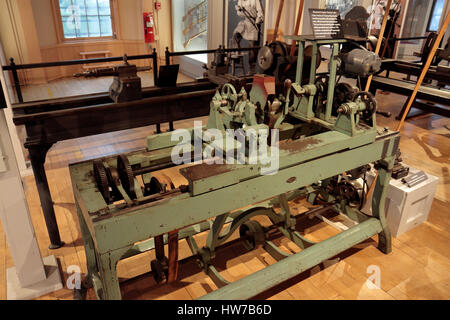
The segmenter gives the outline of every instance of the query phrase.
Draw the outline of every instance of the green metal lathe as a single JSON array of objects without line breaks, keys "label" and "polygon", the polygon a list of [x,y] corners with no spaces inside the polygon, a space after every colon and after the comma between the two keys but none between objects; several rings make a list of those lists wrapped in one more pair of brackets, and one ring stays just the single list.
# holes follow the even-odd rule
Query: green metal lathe
[{"label": "green metal lathe", "polygon": [[[372,95],[335,80],[342,75],[359,77],[378,72],[380,62],[377,56],[347,39],[318,39],[311,37],[290,37],[300,44],[295,82],[286,80],[278,93],[272,76],[256,75],[251,92],[237,91],[231,84],[224,85],[212,99],[209,121],[205,127],[188,129],[189,139],[182,147],[188,151],[188,160],[199,160],[195,151],[209,152],[212,159],[232,157],[235,164],[210,164],[203,162],[181,167],[179,171],[187,180],[188,184],[175,187],[169,177],[157,178],[156,171],[177,166],[171,159],[174,147],[179,145],[170,132],[147,137],[145,150],[73,164],[70,169],[76,203],[86,254],[88,271],[87,284],[92,284],[99,299],[121,299],[116,267],[119,260],[154,249],[156,257],[151,263],[153,274],[158,281],[176,281],[178,269],[178,241],[186,239],[201,268],[210,276],[219,289],[206,295],[202,299],[248,299],[330,258],[375,235],[379,236],[379,249],[385,253],[391,252],[391,239],[384,212],[386,193],[399,144],[400,133],[376,127],[376,102]],[[261,245],[279,262],[231,284],[214,268],[214,258],[219,246],[226,242],[234,232],[238,232],[249,250]],[[312,203],[322,203],[356,222],[353,227],[319,243],[308,240],[296,229],[296,220],[289,207],[288,201],[303,197]],[[252,154],[247,152],[237,161],[237,151],[246,150],[251,141],[249,132],[266,132],[270,139],[276,134],[279,139],[268,148],[268,158],[279,159],[277,168],[268,169],[267,164],[252,161]],[[362,213],[359,204],[365,196],[359,192],[353,182],[362,177],[371,163],[379,170],[372,203],[372,217]],[[268,239],[268,230],[276,229],[302,249],[299,253],[288,255]],[[331,47],[331,54],[328,74],[316,74],[317,53],[322,44]],[[210,128],[222,133],[229,129],[238,129],[245,138],[235,136],[232,144],[212,139]],[[303,79],[303,50],[308,42],[313,48],[309,79]],[[207,242],[201,246],[194,238],[194,234],[208,230]],[[272,228],[264,227],[256,220],[257,215],[269,217]],[[167,258],[164,252],[164,244],[169,246]]]}]

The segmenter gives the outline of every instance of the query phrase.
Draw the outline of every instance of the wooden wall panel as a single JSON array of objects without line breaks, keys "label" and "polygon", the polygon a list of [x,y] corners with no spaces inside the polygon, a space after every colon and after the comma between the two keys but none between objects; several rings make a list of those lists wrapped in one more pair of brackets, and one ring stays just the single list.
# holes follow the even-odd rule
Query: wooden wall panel
[{"label": "wooden wall panel", "polygon": [[[109,50],[111,52],[111,56],[121,56],[126,53],[128,55],[136,55],[145,54],[145,45],[143,41],[135,40],[110,40],[112,41],[81,42],[67,43],[44,47],[41,50],[42,61],[44,62],[81,59],[80,52],[91,51]],[[77,66],[58,67],[46,68],[47,81],[49,81],[65,77],[71,77],[74,73],[83,72],[81,65]],[[139,61],[132,61],[133,64],[137,64],[139,66],[148,66],[150,65],[149,61]]]}]

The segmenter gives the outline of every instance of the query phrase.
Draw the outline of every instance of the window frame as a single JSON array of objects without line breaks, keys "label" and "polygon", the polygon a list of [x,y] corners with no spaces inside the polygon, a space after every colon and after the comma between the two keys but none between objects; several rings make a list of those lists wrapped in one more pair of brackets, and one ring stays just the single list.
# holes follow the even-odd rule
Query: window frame
[{"label": "window frame", "polygon": [[444,1],[444,6],[443,11],[441,14],[441,16],[439,22],[438,30],[430,30],[430,28],[431,22],[433,18],[433,14],[435,7],[437,3],[437,0],[433,0],[433,4],[431,9],[428,21],[426,29],[426,32],[438,32],[440,27],[443,16],[445,13],[444,14],[445,8],[445,0]]},{"label": "window frame", "polygon": [[56,21],[56,26],[58,39],[60,43],[67,43],[82,42],[104,40],[114,40],[118,38],[117,31],[118,30],[116,22],[117,9],[116,0],[109,0],[110,4],[110,11],[112,32],[112,36],[83,37],[70,38],[66,38],[64,32],[62,20],[61,12],[59,4],[59,0],[53,0],[54,17]]}]

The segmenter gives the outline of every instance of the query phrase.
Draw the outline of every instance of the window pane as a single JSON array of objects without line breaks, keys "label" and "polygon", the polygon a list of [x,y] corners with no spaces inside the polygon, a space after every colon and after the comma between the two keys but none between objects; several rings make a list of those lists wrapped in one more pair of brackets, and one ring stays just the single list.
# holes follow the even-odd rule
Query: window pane
[{"label": "window pane", "polygon": [[89,36],[87,19],[85,15],[83,15],[76,18],[77,36],[80,37],[87,37]]},{"label": "window pane", "polygon": [[74,17],[72,16],[62,16],[62,21],[64,33],[64,36],[67,38],[74,38],[76,37],[76,33]]},{"label": "window pane", "polygon": [[74,10],[76,15],[85,15],[85,7],[84,0],[72,0],[73,4],[73,10]]},{"label": "window pane", "polygon": [[438,31],[439,25],[439,23],[441,19],[442,14],[445,1],[443,0],[436,0],[433,11],[431,15],[431,19],[429,27],[429,31]]},{"label": "window pane", "polygon": [[98,15],[98,13],[97,0],[86,0],[87,11],[87,15],[90,16],[94,15]]},{"label": "window pane", "polygon": [[112,36],[112,32],[111,17],[109,16],[100,16],[101,35],[104,36]]},{"label": "window pane", "polygon": [[113,36],[110,5],[110,0],[59,0],[63,29],[65,38],[79,38],[109,36]]},{"label": "window pane", "polygon": [[109,15],[111,14],[110,7],[110,1],[108,0],[98,0],[99,14],[102,15]]},{"label": "window pane", "polygon": [[99,37],[101,36],[100,31],[99,21],[98,16],[90,16],[88,17],[89,29],[89,36],[92,37]]}]

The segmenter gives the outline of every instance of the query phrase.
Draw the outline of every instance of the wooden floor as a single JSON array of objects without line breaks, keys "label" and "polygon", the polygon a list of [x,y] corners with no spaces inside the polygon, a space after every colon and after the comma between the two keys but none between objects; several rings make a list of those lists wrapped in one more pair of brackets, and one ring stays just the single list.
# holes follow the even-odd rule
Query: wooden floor
[{"label": "wooden floor", "polygon": [[[405,125],[400,146],[405,163],[439,177],[439,184],[428,221],[393,240],[393,252],[386,256],[376,249],[376,237],[346,251],[338,257],[312,269],[257,297],[264,299],[450,299],[450,275],[450,172],[450,120],[434,115],[427,115],[408,121]],[[68,169],[69,163],[143,148],[145,136],[153,133],[154,126],[67,141],[55,145],[49,152],[46,167],[58,223],[65,246],[57,250],[48,250],[49,243],[33,176],[24,179],[26,195],[42,256],[57,255],[64,281],[68,278],[67,267],[77,264],[86,273],[84,250],[78,225]],[[149,252],[120,262],[118,266],[119,277],[123,280],[121,287],[123,299],[195,299],[215,289],[215,285],[199,269],[192,259],[181,265],[179,282],[169,285],[157,285],[149,272],[153,253]],[[260,249],[247,253],[239,243],[221,251],[214,263],[227,279],[234,281],[275,262],[264,250]],[[323,240],[337,233],[335,229],[316,219],[311,220],[304,216],[298,225],[305,227],[304,232],[309,239],[317,241]],[[6,299],[5,270],[13,265],[3,230],[0,226],[0,299]],[[378,94],[379,105],[381,109],[395,113],[399,111],[406,98],[393,94]],[[369,278],[368,268],[373,265],[378,266],[381,272],[381,284],[379,289],[370,289],[365,282]],[[41,299],[72,299],[72,292],[66,288],[39,298]],[[275,241],[285,252],[298,252],[299,248],[286,239],[281,237]],[[379,125],[395,129],[397,120],[379,117]],[[186,258],[189,252],[185,240],[180,242],[180,258]],[[175,123],[176,128],[192,126],[192,120]],[[304,210],[303,203],[293,204],[293,211],[299,212]],[[91,289],[87,294],[87,299],[96,299]],[[205,234],[197,236],[200,240],[205,238]]]}]

